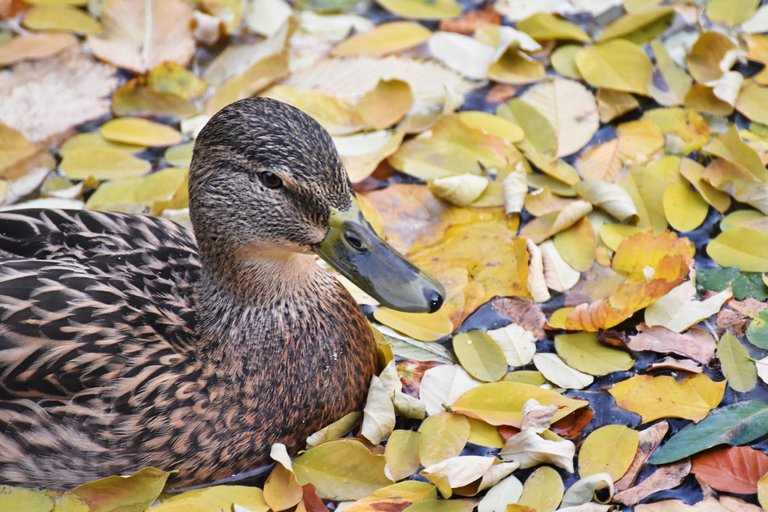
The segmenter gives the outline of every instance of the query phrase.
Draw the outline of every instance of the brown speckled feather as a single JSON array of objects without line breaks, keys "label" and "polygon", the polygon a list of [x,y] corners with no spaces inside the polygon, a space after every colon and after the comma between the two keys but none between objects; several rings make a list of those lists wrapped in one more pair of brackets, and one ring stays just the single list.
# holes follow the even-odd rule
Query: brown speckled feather
[{"label": "brown speckled feather", "polygon": [[[270,444],[284,441],[292,452],[301,447],[309,434],[362,405],[375,364],[374,342],[364,317],[342,286],[300,250],[272,258],[268,243],[302,247],[316,237],[329,201],[344,201],[350,196],[340,163],[332,159],[327,168],[312,172],[329,175],[327,187],[292,171],[295,180],[316,196],[303,207],[298,194],[290,211],[275,211],[284,199],[269,195],[245,172],[235,175],[226,166],[226,151],[219,148],[220,163],[197,156],[191,172],[197,201],[208,204],[192,208],[199,249],[192,235],[176,223],[151,217],[110,213],[33,210],[0,213],[0,483],[63,488],[109,474],[124,474],[148,465],[181,471],[175,485],[187,485],[228,476],[268,462]],[[300,222],[291,216],[294,209],[303,224],[315,224],[276,237],[270,225],[258,227],[260,220],[282,215],[287,225]],[[288,128],[308,131],[311,137],[328,137],[304,115],[290,120]],[[235,218],[242,209],[256,227],[246,233]],[[203,132],[197,145],[216,146],[216,134]],[[213,186],[205,180],[230,172],[229,182]],[[277,102],[259,103],[261,117]],[[226,142],[236,148],[236,137]]]}]

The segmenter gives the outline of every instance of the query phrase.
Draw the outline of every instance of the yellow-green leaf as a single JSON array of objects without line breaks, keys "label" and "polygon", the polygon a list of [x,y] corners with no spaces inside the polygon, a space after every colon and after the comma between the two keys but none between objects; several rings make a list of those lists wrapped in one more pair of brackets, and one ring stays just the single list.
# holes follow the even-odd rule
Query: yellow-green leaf
[{"label": "yellow-green leaf", "polygon": [[315,486],[318,496],[325,499],[344,501],[363,498],[374,491],[392,483],[384,474],[385,459],[383,455],[376,455],[358,441],[351,439],[340,439],[315,446],[293,460],[294,471],[299,481],[303,485],[310,483]]},{"label": "yellow-green leaf", "polygon": [[707,17],[715,23],[731,28],[747,20],[752,17],[761,1],[759,0],[709,0],[706,7],[706,11]]},{"label": "yellow-green leaf", "polygon": [[587,217],[584,217],[569,228],[556,234],[554,238],[554,242],[555,246],[562,257],[571,267],[580,272],[585,272],[591,268],[595,260],[595,254],[597,245],[597,238],[594,227]]},{"label": "yellow-green leaf", "polygon": [[474,330],[456,335],[453,339],[453,348],[461,364],[468,373],[479,380],[489,382],[497,381],[503,377],[507,370],[507,363],[504,353],[497,343],[485,332],[478,330]]},{"label": "yellow-green leaf", "polygon": [[101,24],[83,10],[72,7],[63,6],[41,6],[30,9],[24,16],[23,23],[27,28],[34,30],[52,30],[72,32],[80,34],[98,34],[102,32],[102,28]]},{"label": "yellow-green leaf", "polygon": [[722,267],[736,267],[743,271],[758,272],[768,272],[768,230],[755,228],[748,225],[739,225],[722,232],[707,245],[707,254]]},{"label": "yellow-green leaf", "polygon": [[629,370],[633,366],[634,361],[630,354],[625,351],[605,345],[599,342],[597,333],[582,332],[584,333],[566,334],[555,336],[555,348],[558,354],[567,364],[578,370],[594,376],[602,376],[613,372]]},{"label": "yellow-green leaf", "polygon": [[419,23],[406,21],[396,21],[379,25],[370,31],[355,35],[343,41],[333,49],[332,53],[337,56],[366,56],[377,57],[402,51],[422,44],[432,35],[431,31]]},{"label": "yellow-green leaf", "polygon": [[572,40],[582,42],[588,42],[591,38],[581,27],[547,12],[539,12],[517,22],[517,29],[526,33],[535,39],[540,41],[553,40]]},{"label": "yellow-green leaf", "polygon": [[755,362],[751,359],[747,350],[732,333],[726,332],[719,340],[716,353],[717,357],[720,361],[723,374],[726,378],[730,387],[735,391],[745,393],[753,389],[757,383],[757,373]]},{"label": "yellow-green leaf", "polygon": [[518,501],[519,505],[530,507],[530,510],[537,512],[552,512],[557,509],[564,495],[564,486],[561,478],[557,471],[551,467],[547,466],[542,466],[533,472],[524,483],[522,495]]},{"label": "yellow-green leaf", "polygon": [[394,481],[402,480],[409,477],[418,471],[420,465],[419,452],[419,442],[421,433],[409,430],[398,430],[393,431],[389,437],[386,444],[385,453],[386,464],[385,469],[385,473],[387,477]]},{"label": "yellow-green leaf", "polygon": [[182,134],[169,126],[138,118],[120,118],[111,120],[102,125],[99,129],[102,136],[109,141],[116,142],[154,147],[175,145],[180,143],[183,139]]},{"label": "yellow-green leaf", "polygon": [[635,42],[644,42],[652,36],[661,29],[662,33],[666,27],[666,23],[661,24],[661,27],[653,27],[650,32],[639,37],[635,38],[633,34],[643,29],[648,30],[650,26],[654,25],[661,20],[672,17],[674,11],[671,6],[654,6],[635,11],[622,16],[607,26],[603,32],[595,41],[599,43],[622,37]]},{"label": "yellow-green leaf", "polygon": [[492,425],[508,425],[520,427],[523,416],[522,411],[526,401],[532,397],[544,405],[556,405],[560,407],[552,421],[557,421],[578,409],[587,405],[587,401],[568,398],[554,391],[518,382],[504,381],[484,384],[469,390],[462,395],[452,404],[451,411],[485,421]]},{"label": "yellow-green leaf", "polygon": [[699,227],[706,218],[709,206],[699,193],[693,190],[687,182],[680,180],[679,182],[668,184],[664,191],[663,200],[664,211],[668,222],[675,229],[682,232],[691,231]]},{"label": "yellow-green leaf", "polygon": [[132,156],[123,150],[106,147],[95,147],[91,149],[81,149],[68,151],[60,165],[60,169],[63,174],[71,179],[82,180],[91,177],[98,179],[113,179],[144,175],[150,171],[151,167],[150,162]]},{"label": "yellow-green leaf", "polygon": [[43,491],[7,486],[4,485],[0,487],[0,510],[20,512],[52,512],[54,505],[54,498],[50,494]]},{"label": "yellow-green leaf", "polygon": [[584,49],[576,55],[576,64],[585,81],[595,87],[603,87],[620,91],[630,92],[645,95],[649,95],[649,85],[651,80],[652,64],[646,53],[637,45],[628,41],[619,39],[602,44],[592,46]]},{"label": "yellow-green leaf", "polygon": [[718,382],[713,381],[706,375],[701,374],[679,381],[672,376],[637,375],[616,384],[608,391],[616,400],[618,406],[641,415],[643,423],[662,418],[684,418],[697,422],[705,418],[713,408],[717,407],[723,396],[726,384],[725,380]]},{"label": "yellow-green leaf", "polygon": [[345,508],[346,512],[372,512],[378,510],[386,510],[389,508],[399,510],[412,504],[416,504],[423,501],[430,502],[436,500],[436,490],[434,486],[428,483],[424,482],[409,480],[384,487],[374,492],[370,495],[353,503]]},{"label": "yellow-green leaf", "polygon": [[376,0],[381,6],[393,13],[408,19],[439,20],[445,18],[455,17],[461,14],[462,9],[458,2],[454,0]]},{"label": "yellow-green leaf", "polygon": [[466,417],[448,412],[443,412],[430,416],[419,426],[419,456],[422,465],[428,466],[459,455],[468,441],[470,434],[470,426]]},{"label": "yellow-green leaf", "polygon": [[601,473],[608,473],[614,481],[619,480],[629,468],[635,456],[639,442],[639,433],[635,430],[623,425],[605,425],[591,432],[584,441],[579,452],[578,463],[579,474],[581,478]]},{"label": "yellow-green leaf", "polygon": [[736,101],[735,108],[742,114],[753,121],[764,124],[768,124],[768,87],[764,87],[750,81],[742,88]]},{"label": "yellow-green leaf", "polygon": [[264,499],[261,489],[251,486],[220,485],[206,488],[193,490],[171,497],[157,505],[147,509],[147,512],[207,512],[225,510],[232,510],[235,504],[254,512],[266,512],[270,510]]},{"label": "yellow-green leaf", "polygon": [[414,100],[413,92],[407,81],[396,80],[382,80],[371,90],[367,92],[355,106],[362,121],[370,128],[375,130],[387,128],[400,121],[410,110]]},{"label": "yellow-green leaf", "polygon": [[109,512],[117,510],[133,512],[143,510],[156,500],[162,491],[168,478],[172,474],[152,467],[147,467],[128,477],[112,476],[104,478],[78,486],[64,494],[58,501],[58,505],[67,510],[62,504],[68,502],[73,505],[83,503],[89,512]]}]

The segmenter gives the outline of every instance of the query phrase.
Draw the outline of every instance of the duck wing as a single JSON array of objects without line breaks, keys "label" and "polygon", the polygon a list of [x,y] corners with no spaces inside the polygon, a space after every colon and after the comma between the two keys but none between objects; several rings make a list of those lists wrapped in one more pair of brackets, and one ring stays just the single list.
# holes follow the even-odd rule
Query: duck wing
[{"label": "duck wing", "polygon": [[143,372],[145,363],[188,355],[193,348],[196,318],[194,286],[200,267],[196,246],[190,232],[181,226],[168,220],[146,216],[83,211],[41,210],[21,210],[0,213],[0,399],[64,400],[96,393],[113,377],[126,376],[127,366]]}]

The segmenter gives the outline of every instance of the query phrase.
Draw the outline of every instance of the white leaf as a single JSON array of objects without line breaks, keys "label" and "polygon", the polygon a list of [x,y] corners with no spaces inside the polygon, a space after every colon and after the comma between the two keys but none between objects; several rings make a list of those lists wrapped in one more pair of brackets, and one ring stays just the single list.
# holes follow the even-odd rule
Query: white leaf
[{"label": "white leaf", "polygon": [[458,206],[468,206],[480,197],[485,190],[488,184],[488,179],[484,177],[466,173],[460,175],[437,178],[430,183],[430,190],[437,196],[449,202]]},{"label": "white leaf", "polygon": [[494,464],[482,477],[478,488],[478,492],[488,489],[499,483],[502,479],[506,478],[519,468],[519,464],[515,462],[503,462],[498,464]]},{"label": "white leaf", "polygon": [[504,327],[486,332],[497,342],[504,352],[508,365],[512,367],[520,367],[528,365],[532,360],[536,350],[535,336],[527,330],[517,324],[512,323]]},{"label": "white leaf", "polygon": [[394,408],[392,401],[392,394],[391,390],[382,380],[373,375],[363,414],[363,421],[361,429],[361,434],[373,444],[377,445],[393,431],[396,419]]},{"label": "white leaf", "polygon": [[427,43],[430,53],[438,60],[450,68],[473,80],[482,80],[487,78],[488,69],[495,59],[495,48],[481,43],[469,36],[450,32],[436,32],[430,38]]},{"label": "white leaf", "polygon": [[636,218],[638,214],[637,208],[628,193],[618,185],[604,181],[596,180],[584,180],[576,185],[576,192],[590,202],[601,208],[618,220],[623,221],[627,219]]},{"label": "white leaf", "polygon": [[547,288],[545,279],[542,253],[538,246],[530,239],[526,239],[527,248],[529,253],[529,259],[528,288],[534,301],[537,302],[545,302],[551,298],[551,296]]},{"label": "white leaf", "polygon": [[561,388],[568,389],[582,389],[588,386],[594,381],[594,377],[576,370],[567,365],[560,357],[555,354],[549,353],[542,353],[534,355],[533,362],[535,366],[544,376],[548,380]]},{"label": "white leaf", "polygon": [[527,177],[521,163],[518,163],[514,171],[507,175],[502,182],[504,194],[505,213],[508,215],[515,213],[521,213],[524,207],[525,198],[528,192]]},{"label": "white leaf", "polygon": [[562,468],[569,472],[573,473],[573,458],[575,454],[575,444],[568,440],[552,441],[543,438],[531,430],[525,430],[509,438],[498,455],[503,459],[518,462],[523,469],[546,463],[552,464]]},{"label": "white leaf", "polygon": [[564,494],[561,504],[562,507],[574,507],[586,504],[592,501],[596,492],[608,489],[608,496],[612,498],[614,490],[613,480],[610,474],[606,473],[598,473],[583,478],[574,483]]},{"label": "white leaf", "polygon": [[751,18],[742,23],[741,27],[744,32],[750,34],[768,32],[768,5],[762,5]]},{"label": "white leaf", "polygon": [[433,475],[443,478],[451,488],[461,487],[469,484],[481,478],[493,465],[496,459],[491,457],[475,456],[456,456],[431,465],[425,468],[421,473],[426,476]]},{"label": "white leaf", "polygon": [[768,383],[768,356],[763,358],[755,361],[757,369],[757,373],[759,377],[763,382]]},{"label": "white leaf", "polygon": [[725,302],[732,298],[732,292],[729,288],[703,301],[698,301],[693,298],[696,293],[694,280],[689,280],[678,286],[646,308],[645,313],[645,323],[651,326],[660,325],[679,333],[686,330],[695,324],[719,312]]},{"label": "white leaf", "polygon": [[540,434],[549,429],[553,419],[559,408],[560,407],[554,405],[546,406],[541,404],[535,399],[531,398],[525,402],[523,410],[523,419],[521,425],[521,430],[529,430],[537,434]]},{"label": "white leaf", "polygon": [[416,361],[433,361],[449,365],[456,363],[450,351],[441,345],[436,343],[426,343],[418,341],[401,334],[386,326],[375,323],[373,325],[384,335],[389,342],[395,355]]},{"label": "white leaf", "polygon": [[292,12],[290,6],[283,0],[250,0],[246,9],[244,17],[245,23],[253,32],[267,36],[270,36],[277,32],[286,22],[290,17]]},{"label": "white leaf", "polygon": [[577,284],[581,276],[579,272],[570,267],[561,256],[551,240],[547,240],[538,247],[542,253],[545,280],[547,288],[560,292],[567,291]]},{"label": "white leaf", "polygon": [[291,459],[286,447],[283,443],[276,443],[272,445],[270,453],[270,458],[282,465],[286,469],[293,472]]},{"label": "white leaf", "polygon": [[714,96],[733,107],[735,103],[745,79],[741,73],[734,71],[726,71],[719,79],[705,83],[705,85],[712,87]]},{"label": "white leaf", "polygon": [[445,411],[445,406],[451,405],[457,398],[470,389],[478,386],[482,383],[474,379],[462,368],[458,365],[442,365],[430,369],[425,372],[422,379],[420,389],[420,399],[424,404],[428,415],[433,415]]},{"label": "white leaf", "polygon": [[523,486],[519,479],[514,476],[509,476],[490,489],[478,504],[478,512],[507,512],[507,504],[516,504],[519,500],[522,494]]}]

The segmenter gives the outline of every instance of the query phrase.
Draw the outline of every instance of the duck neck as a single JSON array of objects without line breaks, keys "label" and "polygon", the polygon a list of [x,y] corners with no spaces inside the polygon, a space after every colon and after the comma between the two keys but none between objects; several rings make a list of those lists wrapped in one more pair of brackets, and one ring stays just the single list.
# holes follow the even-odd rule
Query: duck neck
[{"label": "duck neck", "polygon": [[337,281],[317,265],[312,255],[271,247],[249,247],[213,260],[201,253],[203,267],[198,288],[198,314],[200,331],[198,352],[200,359],[229,372],[249,371],[257,364],[262,352],[267,351],[272,355],[287,349],[285,338],[297,334],[296,329],[301,329],[300,319],[308,311],[314,311],[327,294],[329,288],[333,289]]}]

